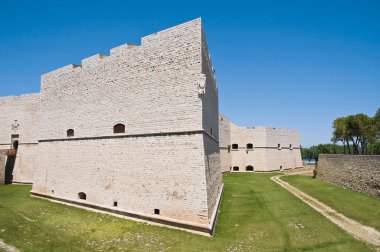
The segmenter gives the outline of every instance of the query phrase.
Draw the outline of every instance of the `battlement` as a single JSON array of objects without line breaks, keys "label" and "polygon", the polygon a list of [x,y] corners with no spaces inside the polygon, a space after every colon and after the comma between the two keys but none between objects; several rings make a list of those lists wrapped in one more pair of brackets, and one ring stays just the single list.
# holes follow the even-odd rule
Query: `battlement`
[{"label": "battlement", "polygon": [[133,44],[124,44],[122,45],[121,45],[111,49],[110,51],[110,55],[114,57],[122,56],[125,55],[126,51],[132,49],[137,48],[140,46]]},{"label": "battlement", "polygon": [[[202,25],[200,17],[196,19],[192,20],[176,26],[151,34],[141,38],[141,45],[129,44],[124,44],[110,49],[109,55],[105,54],[97,54],[89,57],[82,60],[80,65],[75,64],[71,64],[54,70],[50,72],[46,73],[42,75],[42,79],[51,78],[58,78],[63,75],[70,74],[75,74],[84,69],[90,69],[98,66],[103,63],[107,60],[111,61],[117,58],[132,56],[128,54],[132,52],[132,54],[145,47],[153,46],[157,46],[164,43],[170,45],[175,44],[175,41],[181,38],[181,40],[184,36],[193,37],[196,32],[200,33]],[[201,40],[200,36],[198,40]]]},{"label": "battlement", "polygon": [[91,56],[82,60],[81,63],[81,67],[84,68],[90,68],[95,66],[105,61],[103,60],[109,56],[105,54],[97,54],[92,56]]},{"label": "battlement", "polygon": [[160,40],[164,37],[169,36],[175,37],[177,36],[176,32],[180,32],[182,30],[188,30],[192,28],[197,27],[201,28],[202,26],[202,21],[200,17],[195,19],[181,24],[176,26],[171,27],[155,33],[146,36],[141,38],[141,45],[143,46],[152,43],[157,42],[155,41]]},{"label": "battlement", "polygon": [[40,94],[41,93],[32,93],[28,94],[24,94],[16,96],[6,96],[0,97],[0,103],[16,102],[20,100],[37,100],[39,98]]}]

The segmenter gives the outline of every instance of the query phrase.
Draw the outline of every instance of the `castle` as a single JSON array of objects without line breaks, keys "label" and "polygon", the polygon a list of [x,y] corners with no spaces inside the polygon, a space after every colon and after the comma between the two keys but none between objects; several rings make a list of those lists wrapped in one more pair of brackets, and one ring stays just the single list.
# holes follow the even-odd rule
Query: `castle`
[{"label": "castle", "polygon": [[288,129],[269,127],[240,127],[230,122],[229,118],[220,114],[220,128],[219,126],[220,135],[219,139],[221,166],[222,172],[230,171],[237,172],[246,172],[259,171],[263,172],[276,171],[280,171],[289,169],[302,168],[302,162],[300,149],[299,134],[296,132]]},{"label": "castle", "polygon": [[[280,170],[279,161],[264,161],[279,150],[261,149],[268,141],[245,140],[245,130],[227,122],[227,118],[218,114],[218,90],[201,19],[197,19],[142,38],[141,45],[124,45],[111,49],[109,55],[99,54],[82,60],[81,65],[69,65],[41,76],[41,93],[10,97],[0,97],[0,152],[0,182],[33,183],[31,195],[110,212],[117,214],[207,234],[212,234],[223,190],[221,172],[236,168],[243,169],[251,165],[255,171]],[[297,136],[291,131],[281,132],[280,138],[290,133],[294,150],[284,153],[285,146],[281,147],[283,168],[294,168],[299,166],[298,160],[294,163],[298,150]],[[268,140],[269,131],[257,130],[255,137]],[[248,141],[254,145],[251,151],[247,144],[247,154],[243,155],[243,145]],[[259,160],[250,162],[247,157]]]},{"label": "castle", "polygon": [[84,59],[80,65],[69,65],[41,76],[41,93],[16,97],[0,98],[0,108],[7,112],[0,115],[1,125],[0,141],[3,146],[9,146],[10,142],[17,153],[12,180],[20,182],[33,182],[32,195],[54,199],[95,208],[129,216],[208,233],[212,230],[223,187],[221,177],[218,144],[218,92],[201,20],[197,19],[142,38],[140,46],[126,45],[111,49],[109,56],[100,54]]}]

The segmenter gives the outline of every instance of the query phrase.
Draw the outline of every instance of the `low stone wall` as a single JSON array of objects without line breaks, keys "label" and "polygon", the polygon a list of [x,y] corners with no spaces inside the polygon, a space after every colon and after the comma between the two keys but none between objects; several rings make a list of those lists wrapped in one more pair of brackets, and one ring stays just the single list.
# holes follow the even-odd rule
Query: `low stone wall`
[{"label": "low stone wall", "polygon": [[0,185],[5,183],[5,169],[7,157],[6,154],[6,150],[0,150]]},{"label": "low stone wall", "polygon": [[346,155],[320,154],[317,169],[317,178],[357,191],[362,192],[377,198],[380,199],[380,155]]}]

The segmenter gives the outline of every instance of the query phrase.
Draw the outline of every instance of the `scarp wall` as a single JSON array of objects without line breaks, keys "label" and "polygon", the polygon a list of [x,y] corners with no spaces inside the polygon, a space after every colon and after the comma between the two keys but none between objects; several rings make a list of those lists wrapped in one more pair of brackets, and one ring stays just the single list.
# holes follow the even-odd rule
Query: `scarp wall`
[{"label": "scarp wall", "polygon": [[342,186],[349,188],[353,190],[365,193],[377,198],[380,199],[380,155],[354,155],[332,154],[319,154],[318,163],[316,168],[317,174],[317,178]]},{"label": "scarp wall", "polygon": [[[200,18],[187,23],[144,37],[140,46],[125,45],[112,49],[109,56],[97,55],[83,60],[81,66],[70,65],[42,76],[41,91],[41,109],[38,153],[45,153],[38,156],[36,162],[38,166],[34,173],[33,193],[40,195],[74,201],[84,202],[78,199],[80,193],[86,193],[86,203],[157,219],[162,218],[180,222],[185,222],[209,227],[213,223],[212,215],[218,204],[219,196],[222,189],[218,143],[218,96],[216,83]],[[125,132],[114,134],[113,129],[116,124],[125,124]],[[74,130],[74,136],[67,136],[68,129]]]}]

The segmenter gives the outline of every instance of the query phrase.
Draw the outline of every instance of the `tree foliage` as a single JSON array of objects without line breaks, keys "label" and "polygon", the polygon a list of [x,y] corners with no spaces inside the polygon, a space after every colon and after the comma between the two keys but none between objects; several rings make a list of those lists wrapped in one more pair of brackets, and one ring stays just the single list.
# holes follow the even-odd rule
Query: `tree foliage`
[{"label": "tree foliage", "polygon": [[[350,116],[336,118],[333,122],[333,133],[332,140],[333,144],[321,144],[307,148],[301,148],[301,154],[303,159],[314,160],[318,161],[318,154],[345,154],[380,155],[380,109],[378,109],[373,117],[370,117],[364,114],[348,115]],[[337,144],[341,142],[341,145]]]},{"label": "tree foliage", "polygon": [[375,145],[377,139],[379,139],[380,131],[380,109],[378,109],[374,117],[370,117],[364,114],[359,114],[351,115],[344,117],[340,117],[334,120],[333,125],[333,135],[332,140],[334,143],[341,142],[343,145],[343,149],[344,153],[353,154],[370,154],[370,152],[373,152],[374,146],[369,147],[369,145]]}]

